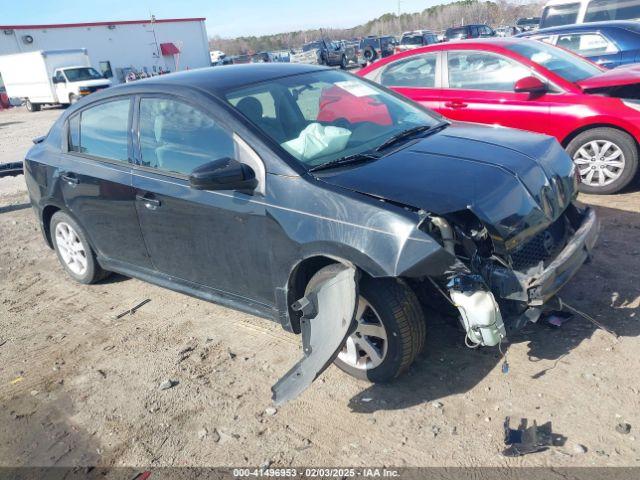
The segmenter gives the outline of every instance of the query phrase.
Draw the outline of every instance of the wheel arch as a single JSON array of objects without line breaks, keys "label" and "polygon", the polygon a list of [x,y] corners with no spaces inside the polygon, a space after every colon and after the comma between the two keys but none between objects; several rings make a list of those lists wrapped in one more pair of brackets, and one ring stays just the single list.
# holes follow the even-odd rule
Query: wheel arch
[{"label": "wheel arch", "polygon": [[47,244],[49,248],[53,249],[53,245],[50,226],[51,220],[54,214],[58,211],[63,211],[61,207],[56,205],[50,204],[44,207],[42,211],[42,226],[45,239]]},{"label": "wheel arch", "polygon": [[289,324],[289,328],[285,328],[295,333],[300,333],[300,322],[299,315],[293,311],[291,306],[294,302],[303,297],[308,283],[313,276],[321,269],[328,265],[336,263],[341,263],[345,265],[354,267],[359,275],[373,276],[368,271],[352,261],[346,258],[324,253],[318,253],[304,258],[295,264],[289,275],[286,290],[286,305],[281,305],[281,310],[285,310],[287,319]]},{"label": "wheel arch", "polygon": [[586,131],[598,128],[609,128],[617,130],[630,136],[634,141],[640,154],[640,146],[636,137],[629,131],[621,126],[610,123],[603,122],[599,122],[581,126],[570,133],[562,140],[561,144],[563,148],[567,148],[570,142],[582,133],[586,132]]}]

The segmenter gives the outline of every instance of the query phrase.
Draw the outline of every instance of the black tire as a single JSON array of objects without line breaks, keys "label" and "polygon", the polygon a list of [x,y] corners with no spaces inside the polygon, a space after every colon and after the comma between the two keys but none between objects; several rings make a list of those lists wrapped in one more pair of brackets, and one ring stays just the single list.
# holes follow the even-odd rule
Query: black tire
[{"label": "black tire", "polygon": [[[371,369],[360,369],[347,364],[338,358],[334,362],[336,366],[353,377],[377,383],[383,383],[393,380],[407,370],[424,347],[426,332],[425,318],[420,304],[413,290],[401,280],[389,278],[377,279],[364,276],[359,280],[359,292],[361,297],[367,300],[378,316],[386,331],[388,344],[386,355],[380,365]],[[306,294],[323,282],[332,277],[340,270],[341,266],[333,264],[320,269],[310,280],[306,288]]]},{"label": "black tire", "polygon": [[30,112],[36,112],[41,110],[41,105],[37,103],[32,103],[29,98],[25,98],[25,103],[26,109]]},{"label": "black tire", "polygon": [[[50,234],[53,245],[59,260],[61,264],[69,276],[78,282],[84,284],[93,284],[107,277],[111,273],[102,269],[98,263],[95,254],[88,241],[85,233],[81,226],[71,217],[62,211],[58,211],[52,217],[50,223]],[[64,260],[58,244],[56,233],[56,228],[60,223],[64,223],[72,227],[84,249],[86,261],[86,270],[81,274],[74,272]]]},{"label": "black tire", "polygon": [[365,48],[363,55],[368,64],[369,63],[374,62],[377,58],[377,52],[371,47],[369,46]]},{"label": "black tire", "polygon": [[345,55],[342,55],[340,64],[340,68],[344,70],[347,68],[347,60]]},{"label": "black tire", "polygon": [[[601,127],[588,130],[576,136],[568,145],[566,149],[572,159],[581,148],[594,141],[605,141],[610,142],[621,150],[624,157],[625,165],[618,178],[606,185],[602,186],[589,185],[583,182],[580,183],[580,191],[585,193],[596,194],[608,194],[617,193],[629,184],[634,178],[637,172],[638,166],[638,148],[634,139],[629,134],[613,128]],[[581,167],[577,163],[575,167]],[[583,171],[585,167],[583,163],[582,167]]]}]

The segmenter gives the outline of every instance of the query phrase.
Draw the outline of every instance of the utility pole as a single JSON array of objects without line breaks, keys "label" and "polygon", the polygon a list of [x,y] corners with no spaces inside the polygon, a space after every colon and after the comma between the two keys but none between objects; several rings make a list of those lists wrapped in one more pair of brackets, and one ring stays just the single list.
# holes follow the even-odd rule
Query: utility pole
[{"label": "utility pole", "polygon": [[398,6],[398,12],[397,14],[399,18],[401,14],[401,5],[403,0],[398,0],[397,4]]}]

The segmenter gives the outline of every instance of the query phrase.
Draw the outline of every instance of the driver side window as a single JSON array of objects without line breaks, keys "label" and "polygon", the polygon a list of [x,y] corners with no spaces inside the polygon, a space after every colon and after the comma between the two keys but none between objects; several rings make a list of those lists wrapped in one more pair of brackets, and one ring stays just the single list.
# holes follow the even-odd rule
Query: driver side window
[{"label": "driver side window", "polygon": [[237,158],[233,135],[215,122],[210,116],[186,103],[166,98],[141,98],[140,105],[139,138],[142,165],[168,172],[188,175],[196,168],[204,164],[224,157]]},{"label": "driver side window", "polygon": [[447,52],[449,88],[475,90],[513,92],[515,83],[520,79],[531,75],[529,69],[515,62],[498,55],[482,52],[470,52]]}]

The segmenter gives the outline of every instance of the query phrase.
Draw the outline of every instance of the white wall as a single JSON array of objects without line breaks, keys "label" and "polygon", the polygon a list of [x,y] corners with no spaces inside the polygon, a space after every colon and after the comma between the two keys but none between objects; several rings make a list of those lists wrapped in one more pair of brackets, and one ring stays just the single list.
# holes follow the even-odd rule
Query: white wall
[{"label": "white wall", "polygon": [[[191,21],[161,22],[142,24],[115,24],[113,29],[103,26],[64,27],[31,29],[14,29],[12,34],[7,34],[0,26],[0,55],[37,50],[45,50],[86,48],[94,68],[99,69],[99,61],[110,61],[114,76],[114,82],[118,81],[116,70],[120,68],[132,68],[141,72],[145,66],[150,73],[154,67],[172,71],[176,71],[176,62],[179,70],[198,68],[210,65],[208,42],[204,21],[193,20]],[[159,52],[161,43],[174,43],[181,51],[180,56],[164,56]],[[34,42],[28,45],[22,40],[25,35],[33,36]]]}]

